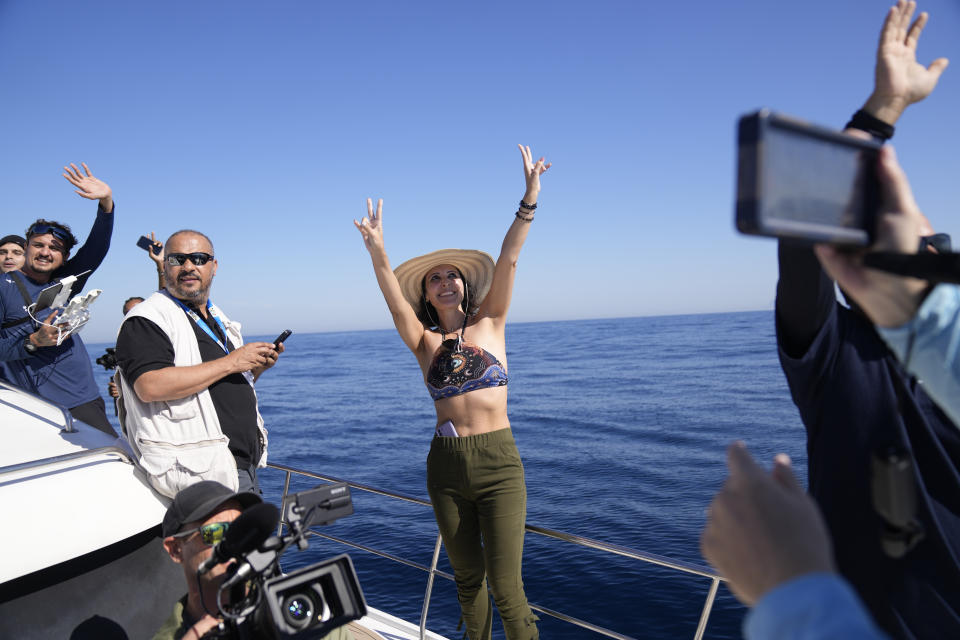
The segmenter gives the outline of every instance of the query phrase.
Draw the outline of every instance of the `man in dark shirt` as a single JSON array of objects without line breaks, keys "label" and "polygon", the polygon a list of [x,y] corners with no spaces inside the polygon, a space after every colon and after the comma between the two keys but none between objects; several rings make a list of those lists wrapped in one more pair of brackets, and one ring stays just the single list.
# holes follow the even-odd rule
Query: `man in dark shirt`
[{"label": "man in dark shirt", "polygon": [[[74,165],[65,169],[64,177],[75,186],[82,197],[99,201],[96,219],[87,240],[71,259],[70,251],[78,242],[69,227],[57,222],[39,219],[27,229],[25,261],[20,271],[11,271],[0,277],[0,361],[4,361],[10,381],[25,389],[69,409],[73,416],[111,435],[116,435],[106,416],[104,403],[95,383],[90,358],[79,335],[73,333],[57,345],[58,331],[54,323],[41,324],[32,320],[24,309],[45,288],[61,279],[97,269],[108,251],[112,232],[114,204],[110,187],[92,175],[84,163],[82,172]],[[90,273],[74,282],[73,292],[80,293]],[[48,322],[53,312],[45,309],[36,317]]]},{"label": "man in dark shirt", "polygon": [[[833,283],[824,273],[811,247],[781,242],[778,250],[780,277],[777,288],[776,325],[781,364],[807,432],[809,491],[821,508],[833,539],[837,567],[855,588],[878,624],[895,637],[960,637],[960,432],[929,398],[918,381],[905,373],[863,314],[837,303]],[[889,14],[880,39],[874,93],[849,126],[885,139],[893,135],[893,125],[908,105],[923,99],[932,91],[947,62],[941,58],[926,68],[916,62],[915,49],[927,16],[923,14],[910,26],[914,3],[900,2]],[[873,458],[888,451],[900,451],[912,458],[916,500],[915,516],[926,536],[910,548],[884,542],[885,522],[874,506]]]},{"label": "man in dark shirt", "polygon": [[121,325],[116,350],[125,415],[124,432],[155,490],[172,497],[184,487],[200,480],[215,480],[235,489],[257,491],[256,467],[266,464],[266,433],[258,410],[254,383],[261,373],[274,364],[284,347],[265,342],[243,343],[239,323],[233,322],[209,300],[210,287],[217,268],[211,241],[198,231],[185,230],[174,233],[165,244],[164,265],[165,288],[130,310]]}]

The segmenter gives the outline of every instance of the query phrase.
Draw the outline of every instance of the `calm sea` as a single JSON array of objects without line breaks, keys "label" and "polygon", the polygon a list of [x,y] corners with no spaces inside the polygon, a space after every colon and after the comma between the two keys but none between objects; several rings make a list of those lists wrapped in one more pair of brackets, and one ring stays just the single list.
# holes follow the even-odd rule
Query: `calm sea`
[{"label": "calm sea", "polygon": [[[777,362],[772,312],[742,313],[516,324],[507,326],[510,417],[527,476],[529,523],[702,565],[698,542],[706,508],[725,476],[724,449],[731,440],[742,439],[766,463],[779,451],[789,453],[801,475],[805,475],[804,433]],[[260,406],[270,432],[270,460],[426,499],[425,466],[435,415],[415,360],[393,330],[292,335],[280,362],[257,383]],[[530,602],[639,638],[692,638],[710,581],[529,534],[525,544],[524,581]],[[325,533],[365,544],[424,565],[430,562],[437,530],[430,509],[354,491],[355,514],[325,527]],[[368,603],[416,623],[427,579],[423,572],[358,551],[350,551]],[[454,639],[459,615],[453,582],[437,580],[427,626]],[[744,611],[723,586],[706,631],[709,638],[737,638]],[[350,550],[337,543],[315,539],[306,552],[291,552],[283,565],[289,570]],[[553,639],[601,637],[545,617],[541,622],[542,637]],[[275,499],[283,488],[280,471],[261,471],[265,493]],[[97,378],[105,388],[108,374],[97,366]],[[93,358],[107,345],[89,345]],[[444,555],[440,567],[450,572]]]}]

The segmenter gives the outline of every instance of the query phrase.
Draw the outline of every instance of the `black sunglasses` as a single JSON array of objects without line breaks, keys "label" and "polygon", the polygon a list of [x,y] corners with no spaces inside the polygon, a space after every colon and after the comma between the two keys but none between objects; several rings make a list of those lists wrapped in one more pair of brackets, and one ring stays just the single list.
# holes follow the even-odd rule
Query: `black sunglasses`
[{"label": "black sunglasses", "polygon": [[931,246],[940,254],[950,253],[952,245],[950,235],[946,233],[938,233],[920,238],[918,253],[926,251],[927,247]]},{"label": "black sunglasses", "polygon": [[70,234],[60,227],[52,225],[40,223],[34,223],[27,231],[27,237],[38,235],[52,234],[56,238],[65,242],[70,242]]},{"label": "black sunglasses", "polygon": [[195,266],[202,266],[215,257],[211,255],[201,252],[187,254],[183,253],[170,253],[165,256],[165,261],[172,266],[181,266],[189,259]]},{"label": "black sunglasses", "polygon": [[194,533],[199,532],[202,540],[206,545],[211,546],[222,541],[230,526],[230,522],[216,522],[200,527],[177,533],[171,536],[175,538],[182,538],[190,536]]}]

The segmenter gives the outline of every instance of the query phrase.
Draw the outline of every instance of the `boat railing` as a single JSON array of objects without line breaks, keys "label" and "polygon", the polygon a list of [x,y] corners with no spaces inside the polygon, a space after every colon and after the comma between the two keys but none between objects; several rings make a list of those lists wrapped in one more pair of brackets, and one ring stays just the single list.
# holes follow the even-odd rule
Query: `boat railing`
[{"label": "boat railing", "polygon": [[[724,578],[708,567],[644,552],[627,547],[537,526],[527,523],[526,532],[577,545],[706,578],[711,581],[694,636],[694,640],[702,640],[720,583]],[[426,623],[434,581],[437,576],[453,581],[452,575],[437,568],[442,541],[438,533],[435,543],[431,562],[429,566],[371,547],[326,534],[312,528],[309,534],[329,540],[426,572],[428,576],[421,613],[419,638],[423,640],[426,636]],[[285,473],[283,492],[284,499],[289,494],[292,475],[298,475],[332,483],[345,482],[353,489],[431,508],[431,503],[427,500],[281,464],[270,463],[266,466]],[[531,602],[530,607],[537,612],[607,637],[619,640],[635,640],[631,637]]]},{"label": "boat railing", "polygon": [[21,463],[0,467],[0,479],[7,475],[27,470],[40,470],[65,463],[96,458],[106,455],[114,455],[119,457],[122,461],[132,465],[133,461],[128,451],[120,446],[112,445],[78,451],[51,457],[33,460]]}]

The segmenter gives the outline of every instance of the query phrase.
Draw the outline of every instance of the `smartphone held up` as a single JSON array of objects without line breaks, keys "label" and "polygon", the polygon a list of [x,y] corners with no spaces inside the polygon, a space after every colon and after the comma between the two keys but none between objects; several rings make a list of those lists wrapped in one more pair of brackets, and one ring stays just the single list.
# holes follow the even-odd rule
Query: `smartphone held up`
[{"label": "smartphone held up", "polygon": [[738,160],[736,226],[741,233],[790,239],[813,243],[818,242],[852,246],[872,245],[880,197],[876,169],[880,142],[855,137],[769,111],[762,110],[740,118],[738,130]]}]

